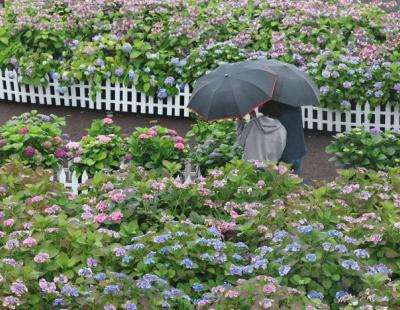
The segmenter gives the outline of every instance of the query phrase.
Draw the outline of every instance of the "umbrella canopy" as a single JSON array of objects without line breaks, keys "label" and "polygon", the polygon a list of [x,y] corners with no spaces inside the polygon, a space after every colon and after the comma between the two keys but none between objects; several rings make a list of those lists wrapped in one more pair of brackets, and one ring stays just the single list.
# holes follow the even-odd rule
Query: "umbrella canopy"
[{"label": "umbrella canopy", "polygon": [[243,117],[261,105],[272,99],[277,81],[277,76],[266,64],[259,61],[246,61],[233,64],[223,64],[215,70],[210,73],[203,76],[196,83],[188,107],[207,121],[212,121],[222,119]]},{"label": "umbrella canopy", "polygon": [[320,104],[320,92],[318,87],[312,79],[308,75],[297,68],[296,66],[275,60],[264,60],[260,62],[265,64],[274,72],[278,75],[278,80],[273,97],[274,101],[296,107],[308,105],[319,106]]}]

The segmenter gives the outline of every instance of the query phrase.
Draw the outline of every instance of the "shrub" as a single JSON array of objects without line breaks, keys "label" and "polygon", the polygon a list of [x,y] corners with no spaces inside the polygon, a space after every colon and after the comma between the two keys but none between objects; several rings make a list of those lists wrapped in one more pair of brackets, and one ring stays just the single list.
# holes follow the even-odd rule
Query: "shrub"
[{"label": "shrub", "polygon": [[206,299],[200,301],[197,308],[201,309],[208,308],[221,310],[225,309],[229,310],[262,309],[330,309],[327,305],[323,304],[318,300],[310,300],[300,291],[289,287],[281,286],[276,279],[268,276],[258,276],[249,280],[238,279],[234,286],[221,286],[213,288],[211,293],[205,296]]},{"label": "shrub", "polygon": [[44,115],[40,114],[36,111],[32,111],[12,118],[7,123],[0,127],[0,165],[5,163],[10,160],[15,159],[24,164],[29,165],[33,168],[40,167],[51,168],[57,171],[67,156],[64,138],[62,134],[62,128],[65,124],[64,119],[53,115]]},{"label": "shrub", "polygon": [[209,123],[199,119],[197,122],[187,134],[187,137],[194,138],[194,143],[193,150],[189,156],[192,161],[192,164],[199,168],[201,173],[205,175],[208,169],[213,169],[224,166],[228,162],[242,158],[243,151],[242,147],[238,144],[237,139],[235,125],[235,121],[220,121]]},{"label": "shrub", "polygon": [[81,2],[62,1],[54,3],[17,0],[6,3],[6,9],[0,10],[0,68],[16,69],[19,81],[37,86],[48,83],[47,75],[58,83],[56,90],[62,94],[66,92],[65,85],[89,81],[96,92],[104,81],[119,82],[163,99],[168,95],[176,95],[183,83],[192,85],[200,76],[224,62],[232,62],[263,57],[278,59],[298,65],[312,76],[322,89],[322,105],[344,109],[350,104],[370,102],[371,105],[398,103],[400,93],[398,56],[399,50],[398,12],[391,7],[391,1],[376,1],[367,5],[356,2],[327,2],[312,1],[268,3],[264,1],[254,2],[249,7],[237,2],[206,1],[158,2],[149,5],[142,3],[132,7],[131,2],[118,0],[93,2],[85,9]]},{"label": "shrub", "polygon": [[[137,128],[127,141],[127,150],[129,153],[130,161],[134,164],[149,169],[159,169],[163,167],[169,168],[170,167],[176,172],[181,168],[186,156],[185,154],[188,150],[188,145],[184,138],[178,135],[175,130],[164,128],[160,126],[155,126],[150,128]],[[171,167],[172,164],[178,164],[177,167]]]},{"label": "shrub", "polygon": [[354,168],[365,167],[363,168],[386,171],[391,167],[396,167],[400,165],[400,133],[392,132],[388,131],[382,132],[377,128],[374,128],[369,131],[365,131],[361,128],[357,128],[345,133],[336,134],[334,141],[326,148],[327,152],[333,155],[330,161],[334,161],[345,168]]}]

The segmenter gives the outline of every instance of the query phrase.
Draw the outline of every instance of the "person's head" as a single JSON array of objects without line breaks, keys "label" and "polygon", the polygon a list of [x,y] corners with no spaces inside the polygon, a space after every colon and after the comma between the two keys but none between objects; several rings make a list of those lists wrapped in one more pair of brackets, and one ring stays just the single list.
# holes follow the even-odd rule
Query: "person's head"
[{"label": "person's head", "polygon": [[272,100],[264,104],[259,108],[259,112],[266,116],[273,118],[277,118],[281,113],[281,104]]}]

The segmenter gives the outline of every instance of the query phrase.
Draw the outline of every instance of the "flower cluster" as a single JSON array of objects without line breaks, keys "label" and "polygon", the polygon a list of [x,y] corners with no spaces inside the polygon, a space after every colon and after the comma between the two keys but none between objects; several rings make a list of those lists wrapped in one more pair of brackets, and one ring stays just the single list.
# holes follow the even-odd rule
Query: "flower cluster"
[{"label": "flower cluster", "polygon": [[[9,75],[22,83],[48,84],[47,76],[57,83],[56,89],[61,95],[66,93],[68,84],[89,81],[94,92],[101,91],[101,84],[107,80],[124,83],[164,100],[167,96],[176,94],[186,84],[192,85],[200,76],[224,62],[232,62],[263,57],[278,59],[295,64],[312,75],[321,88],[323,105],[342,109],[356,103],[362,104],[369,102],[374,105],[398,102],[400,94],[398,79],[399,66],[398,57],[400,38],[398,4],[394,1],[376,1],[365,3],[342,1],[335,3],[320,0],[256,1],[249,7],[241,0],[223,1],[214,0],[197,2],[181,0],[141,2],[126,0],[104,0],[94,1],[59,0],[55,2],[17,0],[6,4],[6,9],[0,11],[0,24],[3,30],[0,35],[0,62],[3,68],[13,69]],[[33,41],[40,44],[32,45]]]}]

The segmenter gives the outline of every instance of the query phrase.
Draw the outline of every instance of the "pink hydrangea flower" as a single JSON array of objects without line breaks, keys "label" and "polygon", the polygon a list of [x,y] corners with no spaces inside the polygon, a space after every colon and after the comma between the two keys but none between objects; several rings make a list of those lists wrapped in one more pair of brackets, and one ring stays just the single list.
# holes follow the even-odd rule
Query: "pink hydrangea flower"
[{"label": "pink hydrangea flower", "polygon": [[94,223],[96,224],[100,224],[106,221],[107,219],[107,215],[105,214],[99,214],[95,216],[93,220]]},{"label": "pink hydrangea flower", "polygon": [[114,189],[114,185],[110,182],[108,182],[102,186],[101,190],[104,191],[110,191]]},{"label": "pink hydrangea flower", "polygon": [[263,292],[264,292],[268,294],[275,293],[276,291],[276,287],[272,284],[268,284],[264,286],[263,287]]},{"label": "pink hydrangea flower", "polygon": [[77,149],[81,146],[79,146],[79,142],[71,142],[73,141],[70,142],[65,146],[69,149]]},{"label": "pink hydrangea flower", "polygon": [[20,296],[28,292],[28,290],[24,283],[23,282],[18,280],[18,281],[13,282],[11,286],[10,287],[11,292],[18,296]]},{"label": "pink hydrangea flower", "polygon": [[25,134],[29,133],[29,129],[25,127],[21,128],[20,128],[18,132],[20,134]]},{"label": "pink hydrangea flower", "polygon": [[183,150],[185,147],[183,143],[175,143],[174,147],[180,150]]},{"label": "pink hydrangea flower", "polygon": [[121,202],[125,200],[126,199],[126,195],[121,191],[120,190],[118,191],[113,191],[108,193],[110,194],[108,194],[111,199],[115,202]]},{"label": "pink hydrangea flower", "polygon": [[3,226],[9,227],[13,225],[15,221],[13,220],[15,219],[9,219],[5,220],[3,224],[5,225]]},{"label": "pink hydrangea flower", "polygon": [[113,124],[113,120],[110,118],[105,118],[102,120],[103,124],[109,125]]},{"label": "pink hydrangea flower", "polygon": [[3,307],[10,309],[15,309],[20,305],[20,301],[19,298],[12,296],[7,296],[6,298],[5,296],[3,303]]},{"label": "pink hydrangea flower", "polygon": [[29,158],[33,157],[36,153],[36,149],[34,148],[35,147],[29,146],[25,148],[24,151],[24,155]]},{"label": "pink hydrangea flower", "polygon": [[225,295],[226,298],[231,299],[236,298],[240,296],[240,293],[236,291],[228,291]]},{"label": "pink hydrangea flower", "polygon": [[48,149],[49,149],[53,146],[52,145],[51,141],[46,141],[41,144],[43,148]]},{"label": "pink hydrangea flower", "polygon": [[272,307],[273,303],[273,300],[269,299],[266,298],[259,302],[259,304],[263,309],[267,309]]},{"label": "pink hydrangea flower", "polygon": [[139,135],[139,138],[145,140],[150,138],[150,136],[144,133],[143,133]]},{"label": "pink hydrangea flower", "polygon": [[172,129],[168,129],[168,134],[174,136],[178,133],[176,131]]},{"label": "pink hydrangea flower", "polygon": [[32,238],[33,237],[29,237],[23,241],[23,244],[24,246],[29,248],[37,244],[37,243],[36,239]]},{"label": "pink hydrangea flower", "polygon": [[44,292],[48,294],[56,294],[57,292],[56,286],[55,283],[51,282],[48,282],[44,279],[40,279],[39,282],[39,286],[42,292]]},{"label": "pink hydrangea flower", "polygon": [[38,202],[43,200],[43,196],[41,195],[37,196],[32,197],[32,202]]},{"label": "pink hydrangea flower", "polygon": [[112,140],[108,137],[104,135],[99,135],[98,138],[101,142],[108,143]]},{"label": "pink hydrangea flower", "polygon": [[121,212],[117,211],[116,212],[112,212],[109,216],[109,220],[116,222],[118,222],[122,220],[123,216],[123,214]]},{"label": "pink hydrangea flower", "polygon": [[49,257],[48,253],[42,252],[40,253],[34,257],[34,261],[39,264],[46,263],[44,262],[48,261]]},{"label": "pink hydrangea flower", "polygon": [[165,183],[157,182],[153,182],[151,186],[153,190],[156,190],[161,191],[166,187]]},{"label": "pink hydrangea flower", "polygon": [[150,130],[148,134],[150,136],[156,136],[157,135],[157,131],[155,130]]},{"label": "pink hydrangea flower", "polygon": [[173,138],[173,142],[178,143],[183,143],[184,141],[183,137],[179,136]]}]

